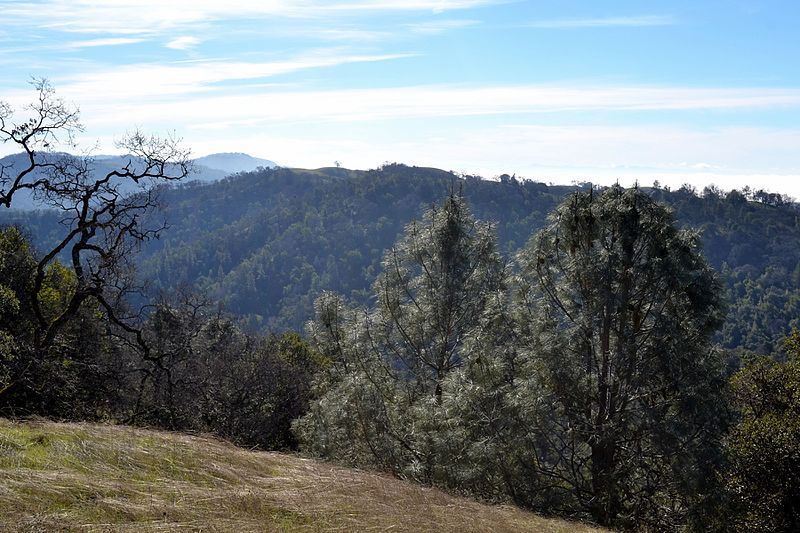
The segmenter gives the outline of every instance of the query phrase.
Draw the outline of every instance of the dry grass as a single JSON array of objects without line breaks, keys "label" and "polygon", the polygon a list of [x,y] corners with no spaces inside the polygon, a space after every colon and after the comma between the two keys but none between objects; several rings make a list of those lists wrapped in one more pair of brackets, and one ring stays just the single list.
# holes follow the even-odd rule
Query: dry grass
[{"label": "dry grass", "polygon": [[0,419],[0,531],[210,531],[318,532],[327,531],[423,532],[434,531],[471,532],[501,532],[530,531],[555,533],[601,531],[579,524],[547,519],[507,506],[489,506],[381,475],[342,468],[290,455],[248,451],[211,438],[114,426],[36,422],[16,423]]}]

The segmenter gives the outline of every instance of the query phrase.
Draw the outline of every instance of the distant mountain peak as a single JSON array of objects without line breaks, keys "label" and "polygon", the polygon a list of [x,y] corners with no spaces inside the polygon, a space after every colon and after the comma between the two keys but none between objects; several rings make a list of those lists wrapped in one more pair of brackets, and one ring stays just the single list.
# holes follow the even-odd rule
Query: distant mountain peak
[{"label": "distant mountain peak", "polygon": [[219,158],[236,158],[240,157],[251,158],[255,158],[243,152],[220,152],[218,153],[211,154],[202,157],[207,158],[215,157]]},{"label": "distant mountain peak", "polygon": [[254,157],[248,154],[239,152],[222,152],[208,155],[195,159],[195,163],[209,168],[231,173],[252,171],[259,167],[272,168],[278,166],[273,161],[265,159]]}]

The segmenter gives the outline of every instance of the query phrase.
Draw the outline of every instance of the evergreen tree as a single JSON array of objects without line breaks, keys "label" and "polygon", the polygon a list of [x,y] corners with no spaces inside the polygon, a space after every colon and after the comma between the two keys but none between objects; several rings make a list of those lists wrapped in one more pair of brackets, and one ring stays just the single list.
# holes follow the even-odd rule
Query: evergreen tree
[{"label": "evergreen tree", "polygon": [[482,317],[490,299],[503,288],[504,269],[497,250],[493,228],[472,218],[462,198],[451,194],[443,204],[426,211],[422,222],[409,223],[403,237],[384,256],[381,273],[374,286],[376,305],[371,310],[359,311],[348,309],[336,295],[326,294],[317,303],[317,316],[309,331],[315,348],[333,362],[325,378],[318,385],[319,400],[312,405],[310,414],[296,426],[302,437],[314,452],[348,463],[370,465],[411,476],[429,482],[444,476],[441,464],[436,460],[441,410],[446,378],[472,358],[469,339],[480,335]]},{"label": "evergreen tree", "polygon": [[579,501],[598,524],[641,528],[650,521],[655,529],[667,529],[686,519],[686,495],[698,492],[720,422],[718,395],[723,388],[720,361],[709,340],[722,321],[721,287],[699,251],[697,234],[677,229],[671,212],[637,189],[626,190],[616,186],[597,196],[593,191],[574,193],[551,215],[549,224],[532,239],[519,258],[518,301],[522,330],[541,384],[546,388],[550,434],[539,456],[547,458],[541,467],[556,480],[569,484]]}]

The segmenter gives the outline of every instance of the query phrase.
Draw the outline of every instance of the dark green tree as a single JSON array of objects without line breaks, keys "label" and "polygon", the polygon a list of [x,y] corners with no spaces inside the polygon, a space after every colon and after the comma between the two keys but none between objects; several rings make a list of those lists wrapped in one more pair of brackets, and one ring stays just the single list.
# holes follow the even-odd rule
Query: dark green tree
[{"label": "dark green tree", "polygon": [[753,532],[791,532],[800,530],[800,415],[800,332],[795,329],[785,342],[786,361],[778,362],[775,358],[763,356],[752,359],[732,379],[732,387],[736,406],[742,417],[725,440],[729,464],[722,477],[731,499],[731,508],[725,519],[726,529]]},{"label": "dark green tree", "polygon": [[56,417],[95,417],[106,411],[106,393],[114,387],[100,361],[105,356],[103,344],[104,330],[98,318],[98,308],[87,303],[74,314],[70,323],[61,328],[51,344],[45,349],[38,349],[36,338],[38,323],[34,307],[34,299],[45,320],[51,320],[62,313],[70,300],[75,289],[76,281],[73,272],[57,260],[52,261],[44,272],[39,290],[34,291],[37,268],[37,260],[29,242],[17,227],[0,228],[0,408],[5,416],[38,414]]},{"label": "dark green tree", "polygon": [[690,505],[688,495],[698,493],[720,420],[717,398],[723,383],[719,356],[711,347],[711,337],[722,320],[721,286],[700,253],[697,234],[677,228],[670,210],[637,189],[625,189],[615,186],[598,195],[591,191],[572,194],[550,216],[549,224],[532,239],[519,257],[518,302],[522,328],[542,386],[546,390],[551,432],[539,453],[544,459],[541,468],[561,483],[568,483],[581,506],[600,524],[608,526],[667,529],[684,521]]}]

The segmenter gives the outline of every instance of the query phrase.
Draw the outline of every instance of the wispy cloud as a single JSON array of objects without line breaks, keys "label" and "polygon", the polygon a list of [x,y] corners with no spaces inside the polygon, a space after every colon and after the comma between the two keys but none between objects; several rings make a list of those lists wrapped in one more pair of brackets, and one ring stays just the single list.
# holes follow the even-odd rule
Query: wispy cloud
[{"label": "wispy cloud", "polygon": [[[359,42],[384,40],[392,35],[387,32],[372,30],[339,28],[341,29],[324,28],[314,31],[312,36],[320,40],[339,41],[352,41]],[[298,29],[291,32],[296,36],[301,33]]]},{"label": "wispy cloud", "polygon": [[[347,89],[322,91],[265,89],[226,83],[223,90],[219,83],[230,80],[252,80],[290,71],[351,62],[387,60],[397,56],[343,56],[339,57],[300,58],[286,63],[214,63],[202,62],[168,68],[145,65],[108,72],[98,72],[63,86],[63,92],[76,101],[90,102],[82,106],[87,115],[104,126],[113,126],[120,116],[134,116],[143,122],[182,125],[193,128],[224,128],[236,123],[254,126],[294,123],[379,123],[416,118],[481,117],[517,117],[547,114],[563,120],[572,114],[587,113],[626,113],[635,118],[640,111],[657,112],[696,112],[791,108],[800,109],[800,89],[703,89],[672,87],[602,87],[598,88],[522,86],[485,86],[481,87],[419,86],[371,89]],[[102,91],[103,83],[112,83],[120,89],[110,93]],[[148,79],[148,84],[122,83],[131,79]]]},{"label": "wispy cloud", "polygon": [[331,2],[311,2],[318,9],[343,12],[348,11],[418,11],[422,12],[427,11],[437,13],[475,8],[492,5],[507,3],[511,0],[363,0],[359,0],[339,4]]},{"label": "wispy cloud", "polygon": [[70,49],[79,49],[97,47],[116,46],[139,43],[145,39],[137,38],[103,38],[101,39],[96,39],[75,41],[69,42],[59,46]]},{"label": "wispy cloud", "polygon": [[[246,82],[311,69],[332,67],[347,64],[385,61],[414,56],[409,53],[387,54],[354,54],[335,49],[311,51],[280,61],[247,62],[224,60],[200,60],[182,63],[160,64],[152,63],[128,65],[74,74],[61,78],[58,90],[78,102],[104,102],[109,105],[122,104],[129,102],[138,103],[143,98],[154,98],[162,101],[177,97],[213,91],[220,83],[231,82],[235,84],[225,87],[226,92],[235,93],[244,89],[236,86],[235,82]],[[103,89],[110,85],[116,86],[115,91],[108,93]],[[129,83],[129,80],[147,80],[147,83]]]},{"label": "wispy cloud", "polygon": [[474,26],[480,24],[480,21],[476,20],[454,19],[448,20],[435,20],[405,25],[411,32],[424,35],[434,35],[444,33],[448,31]]},{"label": "wispy cloud", "polygon": [[411,117],[443,117],[584,112],[590,111],[613,112],[723,110],[792,107],[800,107],[800,89],[704,89],[673,87],[601,87],[595,88],[534,86],[490,86],[478,87],[422,86],[352,90],[272,92],[242,95],[231,94],[210,96],[212,100],[221,99],[216,103],[209,101],[202,105],[206,108],[225,109],[227,118],[233,116],[227,111],[239,109],[250,119],[261,117],[264,121],[287,120],[374,121]]},{"label": "wispy cloud", "polygon": [[0,47],[0,64],[24,64],[31,67],[34,61],[40,62],[38,68],[45,64],[57,61],[53,59],[59,51],[77,51],[87,49],[134,44],[144,42],[145,38],[101,38],[63,42],[41,41],[34,41],[23,46],[7,47]]},{"label": "wispy cloud", "polygon": [[198,38],[193,36],[183,36],[170,40],[165,46],[168,48],[178,50],[187,50],[193,48],[198,45],[202,41]]},{"label": "wispy cloud", "polygon": [[222,3],[217,0],[179,0],[166,2],[162,0],[122,0],[111,2],[96,0],[46,0],[36,3],[18,2],[3,8],[4,24],[12,26],[27,26],[72,32],[130,34],[157,34],[167,31],[222,20],[284,17],[285,18],[322,19],[338,14],[349,16],[382,12],[430,12],[437,13],[467,9],[505,2],[507,0],[353,0],[349,2],[331,2],[320,0],[311,0],[300,2],[293,0],[230,0]]},{"label": "wispy cloud", "polygon": [[546,29],[569,29],[592,28],[636,27],[666,26],[676,24],[676,18],[666,15],[643,15],[640,16],[606,17],[600,18],[580,18],[560,19],[542,20],[536,21],[526,24],[527,27]]},{"label": "wispy cloud", "polygon": [[345,24],[334,26],[330,24],[317,24],[310,22],[297,26],[287,25],[271,29],[270,36],[277,38],[302,38],[311,43],[320,42],[332,42],[371,43],[393,39],[396,35],[389,31],[381,30],[373,28],[362,28]]}]

